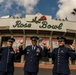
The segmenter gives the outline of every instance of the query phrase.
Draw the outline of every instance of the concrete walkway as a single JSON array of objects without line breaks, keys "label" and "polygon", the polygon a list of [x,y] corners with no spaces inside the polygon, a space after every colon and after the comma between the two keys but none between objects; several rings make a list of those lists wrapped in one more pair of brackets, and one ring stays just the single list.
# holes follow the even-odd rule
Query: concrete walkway
[{"label": "concrete walkway", "polygon": [[[52,75],[52,70],[50,69],[42,69],[40,68],[38,75]],[[15,70],[14,75],[24,75],[23,72],[23,68],[17,68],[19,67],[15,68]],[[76,75],[76,70],[71,70],[71,75]]]},{"label": "concrete walkway", "polygon": [[[38,75],[52,75],[52,71],[53,65],[51,64],[39,64],[39,69],[40,67]],[[15,63],[14,66],[15,66],[15,70],[14,75],[24,75],[24,73],[23,69],[24,63]],[[76,75],[76,65],[69,65],[71,72],[71,74],[69,75]]]}]

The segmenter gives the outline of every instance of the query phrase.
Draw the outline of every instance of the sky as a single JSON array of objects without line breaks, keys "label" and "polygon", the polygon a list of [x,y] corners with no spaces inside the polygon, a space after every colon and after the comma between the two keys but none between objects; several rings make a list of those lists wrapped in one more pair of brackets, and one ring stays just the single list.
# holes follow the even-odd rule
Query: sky
[{"label": "sky", "polygon": [[60,19],[65,19],[67,17],[68,20],[72,21],[76,21],[76,15],[71,14],[71,12],[72,12],[75,7],[76,9],[76,0],[0,0],[0,6],[1,4],[0,9],[0,17],[9,15],[14,16],[26,17],[24,16],[27,14],[35,14],[40,13],[44,15],[49,15],[53,17],[51,18],[57,19],[55,18]]}]

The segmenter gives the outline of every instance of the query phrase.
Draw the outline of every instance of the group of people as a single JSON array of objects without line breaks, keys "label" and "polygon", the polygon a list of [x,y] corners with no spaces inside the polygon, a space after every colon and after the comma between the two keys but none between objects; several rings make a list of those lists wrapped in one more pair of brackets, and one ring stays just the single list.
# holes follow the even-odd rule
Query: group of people
[{"label": "group of people", "polygon": [[14,75],[14,58],[17,57],[17,58],[21,55],[25,54],[26,55],[26,59],[24,67],[24,75],[37,75],[37,74],[39,70],[39,60],[41,56],[45,56],[44,57],[48,56],[50,59],[51,57],[54,65],[53,70],[53,75],[68,75],[70,74],[69,65],[69,57],[70,57],[75,60],[76,58],[76,53],[71,51],[71,50],[75,51],[75,47],[72,45],[70,45],[71,49],[66,47],[65,44],[66,39],[63,37],[57,37],[58,42],[59,46],[58,48],[55,48],[51,51],[53,52],[50,52],[51,48],[49,45],[48,47],[45,45],[44,44],[42,49],[42,47],[37,45],[37,40],[39,40],[39,37],[35,36],[33,36],[29,39],[31,39],[32,45],[27,46],[23,51],[23,45],[21,45],[19,46],[19,50],[15,49],[12,48],[13,42],[15,42],[15,39],[13,38],[8,39],[7,44],[7,46],[5,47],[0,48],[0,53],[2,53],[0,64],[0,75]]}]

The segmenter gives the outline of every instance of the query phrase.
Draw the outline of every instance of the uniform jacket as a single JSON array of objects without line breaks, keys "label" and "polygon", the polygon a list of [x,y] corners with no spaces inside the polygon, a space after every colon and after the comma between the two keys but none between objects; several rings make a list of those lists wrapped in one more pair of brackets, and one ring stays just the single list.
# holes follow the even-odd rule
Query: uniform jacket
[{"label": "uniform jacket", "polygon": [[40,46],[36,46],[34,50],[32,49],[32,45],[28,46],[20,53],[22,54],[26,54],[26,58],[24,67],[24,71],[32,72],[36,72],[37,74],[39,67],[39,60],[41,56],[45,56],[45,53]]},{"label": "uniform jacket", "polygon": [[0,71],[2,71],[9,72],[7,71],[13,72],[14,70],[14,62],[13,64],[14,60],[13,62],[14,56],[14,52],[12,47],[2,47],[4,48],[0,48],[0,53],[2,53],[0,65]]},{"label": "uniform jacket", "polygon": [[48,52],[48,56],[52,58],[54,66],[53,68],[53,72],[65,74],[70,74],[69,65],[69,57],[70,57],[74,59],[76,59],[76,53],[74,53],[70,50],[71,49],[64,46],[60,46],[62,47],[55,48],[52,53]]}]

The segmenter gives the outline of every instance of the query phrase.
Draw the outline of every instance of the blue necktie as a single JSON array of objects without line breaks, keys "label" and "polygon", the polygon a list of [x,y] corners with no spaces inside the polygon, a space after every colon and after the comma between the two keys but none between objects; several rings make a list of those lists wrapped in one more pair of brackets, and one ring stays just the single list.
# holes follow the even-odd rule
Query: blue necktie
[{"label": "blue necktie", "polygon": [[35,50],[35,46],[33,46],[32,49]]}]

